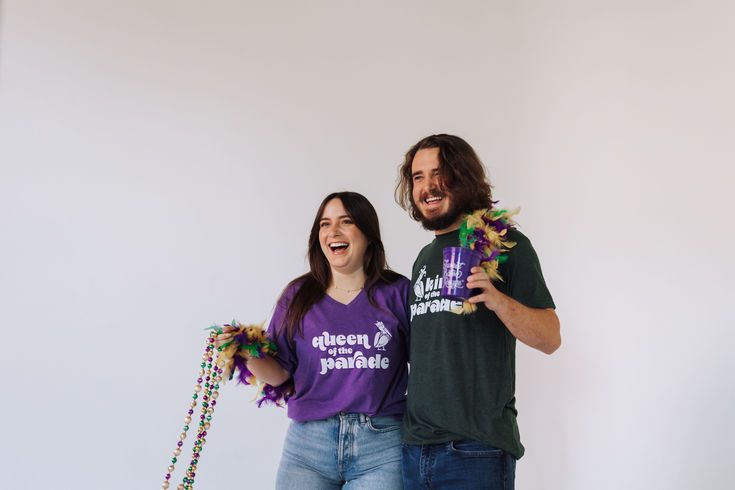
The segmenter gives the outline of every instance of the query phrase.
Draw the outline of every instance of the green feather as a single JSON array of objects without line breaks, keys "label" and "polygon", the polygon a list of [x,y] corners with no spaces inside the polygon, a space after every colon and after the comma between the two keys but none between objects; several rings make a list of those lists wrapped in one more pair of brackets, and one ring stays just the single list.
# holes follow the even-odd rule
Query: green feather
[{"label": "green feather", "polygon": [[471,235],[472,231],[468,226],[466,218],[462,223],[460,227],[459,236],[459,240],[460,246],[466,248],[470,248],[471,243],[469,243],[468,237]]},{"label": "green feather", "polygon": [[258,345],[254,344],[244,344],[240,346],[242,350],[246,350],[251,355],[257,355],[259,354],[258,349]]},{"label": "green feather", "polygon": [[232,339],[231,341],[227,342],[226,343],[221,345],[218,347],[218,351],[222,351],[232,344],[233,343]]}]

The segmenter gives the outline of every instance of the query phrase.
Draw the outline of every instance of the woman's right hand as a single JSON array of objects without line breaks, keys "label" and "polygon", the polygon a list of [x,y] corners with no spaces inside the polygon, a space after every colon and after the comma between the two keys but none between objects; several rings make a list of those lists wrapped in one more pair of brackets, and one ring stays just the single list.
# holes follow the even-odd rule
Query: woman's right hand
[{"label": "woman's right hand", "polygon": [[[268,355],[261,358],[254,358],[246,357],[248,369],[255,375],[258,380],[265,382],[273,386],[279,386],[285,382],[290,378],[290,374],[283,368],[278,363],[272,356]],[[231,326],[225,326],[220,333],[215,336],[215,349],[231,341],[239,329]],[[242,355],[243,351],[239,353]]]},{"label": "woman's right hand", "polygon": [[232,340],[235,334],[238,329],[232,326],[225,326],[222,330],[222,332],[216,335],[214,344],[217,349],[222,345]]}]

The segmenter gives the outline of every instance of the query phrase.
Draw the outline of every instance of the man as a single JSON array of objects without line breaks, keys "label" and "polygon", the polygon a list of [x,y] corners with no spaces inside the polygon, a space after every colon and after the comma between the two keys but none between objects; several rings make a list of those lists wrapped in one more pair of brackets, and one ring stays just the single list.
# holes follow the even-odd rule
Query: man
[{"label": "man", "polygon": [[403,423],[403,475],[405,488],[514,489],[515,461],[524,453],[516,421],[515,392],[515,351],[516,339],[547,354],[553,353],[561,343],[559,321],[554,311],[555,305],[544,281],[538,259],[528,239],[515,229],[508,230],[507,240],[516,244],[506,252],[507,260],[498,267],[502,281],[491,281],[483,268],[474,267],[466,285],[481,292],[468,300],[479,307],[474,313],[459,315],[452,310],[462,303],[440,299],[444,246],[459,246],[459,229],[465,214],[493,206],[491,188],[480,160],[470,145],[458,136],[440,134],[424,138],[409,150],[401,167],[396,193],[398,203],[427,229],[435,232],[436,238],[421,250],[413,266],[409,305],[411,320],[410,372],[407,410]]}]

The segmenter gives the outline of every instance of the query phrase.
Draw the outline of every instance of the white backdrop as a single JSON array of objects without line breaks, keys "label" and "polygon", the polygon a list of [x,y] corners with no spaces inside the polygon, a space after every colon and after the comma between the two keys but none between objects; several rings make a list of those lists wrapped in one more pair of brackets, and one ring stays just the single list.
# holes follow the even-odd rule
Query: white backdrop
[{"label": "white backdrop", "polygon": [[[730,1],[311,2],[6,0],[0,6],[0,316],[3,332],[5,388],[0,408],[4,436],[0,449],[0,486],[15,489],[157,489],[180,430],[204,338],[203,327],[235,317],[244,322],[265,321],[284,283],[305,270],[306,237],[319,200],[334,189],[362,191],[377,206],[391,265],[406,275],[419,248],[432,238],[392,202],[396,169],[408,147],[426,134],[449,131],[468,139],[486,163],[502,206],[523,206],[518,221],[537,249],[562,322],[563,347],[551,357],[518,345],[518,417],[527,454],[518,464],[518,489],[713,489],[731,486],[735,451],[733,362],[734,245],[732,193],[735,131],[735,5]],[[198,489],[272,487],[287,419],[285,410],[254,408],[252,390],[232,385],[224,388],[198,474]]]}]

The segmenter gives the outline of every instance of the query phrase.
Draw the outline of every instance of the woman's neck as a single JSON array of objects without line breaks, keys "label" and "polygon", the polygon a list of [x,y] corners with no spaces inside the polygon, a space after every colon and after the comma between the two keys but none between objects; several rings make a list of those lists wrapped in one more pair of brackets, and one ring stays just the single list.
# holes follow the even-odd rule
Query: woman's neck
[{"label": "woman's neck", "polygon": [[330,286],[338,290],[346,292],[352,292],[361,290],[365,286],[366,276],[363,269],[360,268],[352,272],[343,272],[332,269],[332,276]]}]

